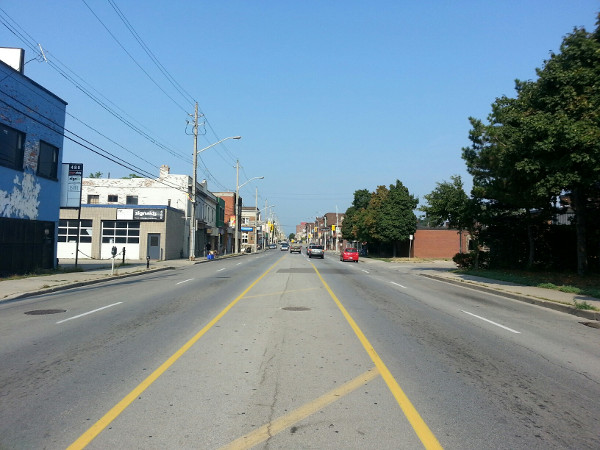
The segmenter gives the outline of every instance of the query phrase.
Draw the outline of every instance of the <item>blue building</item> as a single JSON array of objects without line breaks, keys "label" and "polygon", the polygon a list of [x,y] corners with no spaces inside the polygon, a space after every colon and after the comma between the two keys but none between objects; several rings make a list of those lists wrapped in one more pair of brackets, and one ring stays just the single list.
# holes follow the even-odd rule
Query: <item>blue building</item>
[{"label": "blue building", "polygon": [[52,268],[56,265],[56,247],[60,207],[61,176],[66,102],[24,75],[23,70],[24,51],[20,49],[4,49],[0,50],[0,273],[6,274],[31,272],[37,269]]}]

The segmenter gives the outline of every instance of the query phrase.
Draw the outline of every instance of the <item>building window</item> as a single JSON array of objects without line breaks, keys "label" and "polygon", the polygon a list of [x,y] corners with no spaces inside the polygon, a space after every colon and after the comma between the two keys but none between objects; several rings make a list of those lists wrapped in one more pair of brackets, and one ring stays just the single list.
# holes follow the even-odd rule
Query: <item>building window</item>
[{"label": "building window", "polygon": [[87,203],[90,204],[99,204],[99,195],[88,195],[87,199]]},{"label": "building window", "polygon": [[248,242],[248,233],[242,233],[242,242],[243,244],[247,244]]},{"label": "building window", "polygon": [[242,217],[242,225],[248,225],[250,222],[249,217]]},{"label": "building window", "polygon": [[108,198],[108,203],[117,203],[118,201],[118,195],[110,195],[109,193]]},{"label": "building window", "polygon": [[138,205],[138,196],[128,195],[126,197],[126,204],[131,205]]},{"label": "building window", "polygon": [[21,171],[23,170],[24,147],[25,134],[3,124],[0,124],[0,165],[13,169]]},{"label": "building window", "polygon": [[102,243],[129,244],[139,244],[140,226],[140,221],[102,221]]},{"label": "building window", "polygon": [[58,148],[43,141],[40,141],[37,174],[42,177],[57,180],[57,174],[59,150]]},{"label": "building window", "polygon": [[[68,220],[62,219],[59,220],[58,237],[58,242],[77,242],[77,220]],[[92,243],[92,220],[80,220],[79,241],[81,243]]]}]

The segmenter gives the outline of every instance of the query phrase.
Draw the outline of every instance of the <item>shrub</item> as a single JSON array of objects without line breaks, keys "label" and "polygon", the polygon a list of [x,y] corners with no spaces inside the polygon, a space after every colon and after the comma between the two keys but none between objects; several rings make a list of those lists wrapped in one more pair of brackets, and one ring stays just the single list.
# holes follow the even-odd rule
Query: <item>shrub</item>
[{"label": "shrub", "polygon": [[474,264],[474,255],[473,251],[468,253],[457,253],[452,259],[457,265],[461,269],[471,269]]}]

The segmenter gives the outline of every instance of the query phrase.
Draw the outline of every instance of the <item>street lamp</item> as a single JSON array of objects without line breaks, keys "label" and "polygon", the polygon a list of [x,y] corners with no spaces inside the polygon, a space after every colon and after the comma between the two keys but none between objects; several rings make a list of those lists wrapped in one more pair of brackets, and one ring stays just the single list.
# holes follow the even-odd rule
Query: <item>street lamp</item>
[{"label": "street lamp", "polygon": [[189,240],[189,260],[195,260],[195,245],[196,223],[196,193],[197,171],[197,155],[212,147],[221,143],[224,141],[231,139],[239,140],[242,136],[233,136],[222,139],[198,151],[197,148],[197,143],[198,127],[197,118],[198,112],[196,103],[195,121],[194,126],[194,143],[193,166],[193,177],[191,199],[190,237]]},{"label": "street lamp", "polygon": [[265,229],[264,227],[266,222],[267,226],[267,230],[266,228],[267,236],[271,236],[271,233],[269,228],[268,227],[268,219],[269,215],[268,212],[269,208],[273,208],[277,205],[268,205],[267,207],[267,201],[265,201],[265,223],[262,224],[263,228],[263,246],[268,245],[269,241],[268,239],[266,240],[264,239]]},{"label": "street lamp", "polygon": [[239,185],[239,160],[236,163],[236,185],[235,208],[235,223],[234,246],[234,252],[235,254],[239,253],[239,226],[240,228],[239,219],[238,206],[239,202],[238,197],[239,199],[239,189],[251,181],[258,179],[264,179],[264,176],[254,177],[248,180],[241,185]]}]

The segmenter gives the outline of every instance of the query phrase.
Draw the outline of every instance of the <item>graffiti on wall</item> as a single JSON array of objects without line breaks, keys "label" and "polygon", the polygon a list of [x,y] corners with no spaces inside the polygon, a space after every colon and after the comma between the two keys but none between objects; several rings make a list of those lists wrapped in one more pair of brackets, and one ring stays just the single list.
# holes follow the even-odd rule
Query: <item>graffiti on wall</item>
[{"label": "graffiti on wall", "polygon": [[41,187],[33,173],[25,172],[21,179],[18,173],[13,182],[13,188],[12,192],[5,191],[0,189],[0,217],[6,217],[36,220],[39,213],[39,196]]}]

